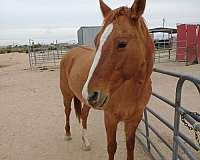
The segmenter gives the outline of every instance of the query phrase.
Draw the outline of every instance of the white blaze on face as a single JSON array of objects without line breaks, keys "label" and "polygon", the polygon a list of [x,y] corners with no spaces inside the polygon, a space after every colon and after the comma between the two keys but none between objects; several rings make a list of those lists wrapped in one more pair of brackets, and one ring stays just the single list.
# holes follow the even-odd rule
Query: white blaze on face
[{"label": "white blaze on face", "polygon": [[98,48],[96,54],[94,58],[93,63],[91,67],[89,72],[88,77],[83,87],[82,94],[84,99],[87,101],[88,95],[88,85],[93,74],[99,62],[101,56],[102,50],[103,47],[107,39],[111,33],[113,29],[113,25],[112,23],[108,25],[105,29],[102,35],[101,35],[99,47]]}]

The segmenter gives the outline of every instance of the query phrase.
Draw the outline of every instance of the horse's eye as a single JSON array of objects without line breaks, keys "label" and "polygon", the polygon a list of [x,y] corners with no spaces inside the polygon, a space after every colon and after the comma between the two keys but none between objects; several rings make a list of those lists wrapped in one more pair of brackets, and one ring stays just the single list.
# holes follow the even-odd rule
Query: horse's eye
[{"label": "horse's eye", "polygon": [[126,48],[127,44],[127,42],[119,42],[117,45],[118,50],[119,49]]}]

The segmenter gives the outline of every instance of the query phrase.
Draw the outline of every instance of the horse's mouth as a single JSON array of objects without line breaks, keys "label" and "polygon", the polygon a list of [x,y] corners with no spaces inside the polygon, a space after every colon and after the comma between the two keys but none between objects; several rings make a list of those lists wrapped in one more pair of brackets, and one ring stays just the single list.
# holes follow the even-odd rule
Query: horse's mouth
[{"label": "horse's mouth", "polygon": [[93,107],[94,109],[103,110],[108,101],[108,96],[101,96],[99,102],[94,106]]}]

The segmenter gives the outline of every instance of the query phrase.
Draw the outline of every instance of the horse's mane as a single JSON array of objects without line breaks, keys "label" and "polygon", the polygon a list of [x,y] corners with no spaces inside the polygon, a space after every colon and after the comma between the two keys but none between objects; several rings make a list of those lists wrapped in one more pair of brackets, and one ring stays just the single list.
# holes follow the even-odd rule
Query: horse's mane
[{"label": "horse's mane", "polygon": [[87,46],[82,46],[84,45],[78,47],[86,50],[94,51],[93,50],[93,49]]},{"label": "horse's mane", "polygon": [[[108,15],[106,18],[105,16],[104,23],[105,24],[109,22],[113,22],[111,21],[118,20],[116,19],[120,16],[126,16],[130,18],[131,20],[131,8],[125,7],[127,6],[123,6],[114,10],[109,14]],[[143,33],[145,33],[145,35],[148,35],[148,30],[146,22],[144,18],[142,17],[140,17],[139,22],[139,26],[140,24]]]}]

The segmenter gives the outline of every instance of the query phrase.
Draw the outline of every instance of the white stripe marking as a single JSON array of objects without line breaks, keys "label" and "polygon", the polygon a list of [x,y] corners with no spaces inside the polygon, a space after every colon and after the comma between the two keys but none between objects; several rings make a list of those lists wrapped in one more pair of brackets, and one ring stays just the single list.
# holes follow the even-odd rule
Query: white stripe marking
[{"label": "white stripe marking", "polygon": [[99,62],[101,56],[102,50],[103,47],[107,39],[111,33],[113,29],[113,25],[112,23],[108,25],[105,29],[100,39],[100,43],[98,49],[94,58],[94,60],[89,72],[87,80],[84,85],[83,87],[82,94],[83,98],[87,101],[88,95],[88,85],[97,66]]}]

